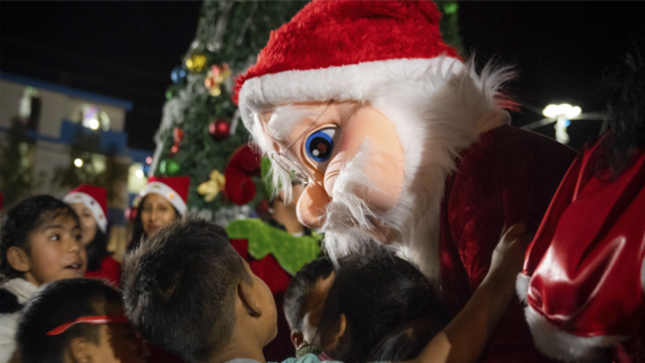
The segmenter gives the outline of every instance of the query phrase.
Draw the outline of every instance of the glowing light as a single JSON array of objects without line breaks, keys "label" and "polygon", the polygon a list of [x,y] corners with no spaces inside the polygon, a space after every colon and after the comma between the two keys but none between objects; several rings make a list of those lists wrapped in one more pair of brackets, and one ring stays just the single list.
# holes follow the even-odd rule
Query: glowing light
[{"label": "glowing light", "polygon": [[151,164],[152,162],[152,158],[151,156],[147,156],[145,160],[146,164]]},{"label": "glowing light", "polygon": [[99,121],[95,119],[90,119],[88,123],[89,124],[89,128],[93,130],[98,130],[98,129],[100,125]]},{"label": "glowing light", "polygon": [[82,167],[83,165],[83,160],[79,158],[76,158],[74,161],[74,165],[78,168]]},{"label": "glowing light", "polygon": [[552,118],[564,117],[570,119],[580,115],[581,113],[581,108],[577,106],[573,106],[569,104],[562,104],[558,105],[550,104],[543,110],[543,114],[545,117]]},{"label": "glowing light", "polygon": [[140,170],[142,169],[136,170],[135,175],[135,176],[140,179],[144,177],[144,174],[142,170]]}]

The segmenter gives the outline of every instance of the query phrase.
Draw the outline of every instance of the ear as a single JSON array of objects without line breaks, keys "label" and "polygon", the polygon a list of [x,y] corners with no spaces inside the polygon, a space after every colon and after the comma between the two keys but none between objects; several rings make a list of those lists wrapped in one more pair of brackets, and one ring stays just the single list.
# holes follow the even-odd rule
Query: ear
[{"label": "ear", "polygon": [[73,362],[80,363],[91,363],[92,359],[88,347],[88,343],[86,339],[82,337],[76,337],[70,342],[69,351]]},{"label": "ear", "polygon": [[303,347],[308,344],[305,340],[304,337],[303,333],[295,329],[291,331],[291,335],[290,337],[293,345],[296,350],[297,350]]},{"label": "ear", "polygon": [[337,341],[343,336],[346,330],[346,318],[344,314],[340,314],[339,320],[338,329],[334,337],[334,340]]},{"label": "ear", "polygon": [[250,316],[255,318],[259,318],[263,313],[254,295],[254,291],[252,287],[245,281],[241,281],[238,285],[237,290],[239,299],[249,315]]},{"label": "ear", "polygon": [[7,260],[10,266],[14,269],[20,272],[28,272],[30,269],[30,259],[26,252],[22,249],[15,246],[10,246],[6,253]]}]

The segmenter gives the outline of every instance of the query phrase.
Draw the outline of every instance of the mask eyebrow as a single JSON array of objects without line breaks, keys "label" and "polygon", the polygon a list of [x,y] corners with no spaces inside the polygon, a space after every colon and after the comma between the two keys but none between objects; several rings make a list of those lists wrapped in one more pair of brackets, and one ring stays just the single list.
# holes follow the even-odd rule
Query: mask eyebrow
[{"label": "mask eyebrow", "polygon": [[278,107],[272,113],[270,118],[266,124],[266,128],[269,134],[278,141],[286,141],[290,133],[298,124],[307,119],[311,122],[317,117],[322,115],[321,113],[315,112],[309,109],[297,107],[292,105],[288,105],[284,106]]}]

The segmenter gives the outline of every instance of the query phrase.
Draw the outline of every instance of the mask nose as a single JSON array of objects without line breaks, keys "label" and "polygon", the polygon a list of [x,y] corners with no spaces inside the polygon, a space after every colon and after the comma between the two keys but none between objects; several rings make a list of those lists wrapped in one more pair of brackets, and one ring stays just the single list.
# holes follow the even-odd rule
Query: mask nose
[{"label": "mask nose", "polygon": [[325,191],[323,187],[315,183],[309,183],[298,200],[297,209],[298,220],[305,226],[311,228],[319,228],[325,223],[325,214],[326,206],[330,203],[331,199]]}]

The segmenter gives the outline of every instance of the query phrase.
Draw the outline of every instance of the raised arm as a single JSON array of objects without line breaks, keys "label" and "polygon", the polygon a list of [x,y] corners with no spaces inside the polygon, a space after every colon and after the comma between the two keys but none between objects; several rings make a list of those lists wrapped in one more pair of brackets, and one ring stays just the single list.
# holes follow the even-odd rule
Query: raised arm
[{"label": "raised arm", "polygon": [[525,233],[525,226],[521,223],[512,226],[504,235],[494,251],[490,270],[465,307],[426,347],[412,363],[462,363],[477,362],[488,340],[515,293],[515,282],[516,276],[521,270],[527,245],[530,239]]}]

